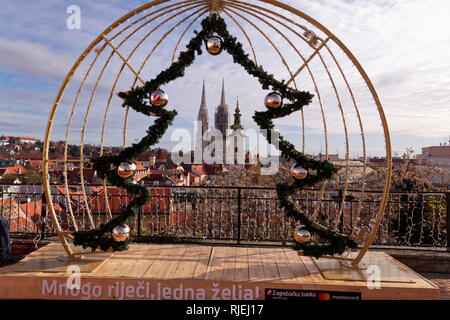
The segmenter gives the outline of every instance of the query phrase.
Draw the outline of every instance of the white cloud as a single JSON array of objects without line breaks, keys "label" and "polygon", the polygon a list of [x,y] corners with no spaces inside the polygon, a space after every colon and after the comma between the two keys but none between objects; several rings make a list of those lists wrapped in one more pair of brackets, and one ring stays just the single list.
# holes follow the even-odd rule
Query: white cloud
[{"label": "white cloud", "polygon": [[52,81],[61,81],[67,73],[73,62],[66,56],[52,52],[49,48],[42,44],[19,40],[15,41],[0,37],[0,56],[3,56],[0,60],[0,65],[10,70],[11,71],[34,77]]}]

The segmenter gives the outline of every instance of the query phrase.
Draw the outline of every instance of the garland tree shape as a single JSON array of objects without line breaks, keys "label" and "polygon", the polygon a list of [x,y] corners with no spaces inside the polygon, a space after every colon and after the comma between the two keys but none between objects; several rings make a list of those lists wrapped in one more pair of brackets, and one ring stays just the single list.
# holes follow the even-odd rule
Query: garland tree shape
[{"label": "garland tree shape", "polygon": [[[99,229],[74,232],[74,244],[85,248],[120,251],[128,249],[130,238],[123,242],[117,242],[105,235],[112,232],[115,227],[124,224],[132,216],[137,214],[139,207],[144,205],[152,198],[146,186],[137,185],[132,183],[131,178],[125,179],[120,177],[117,173],[117,167],[123,162],[134,160],[151,146],[157,143],[177,115],[177,111],[168,111],[163,108],[152,106],[149,102],[151,93],[166,84],[178,78],[183,77],[186,69],[194,62],[196,54],[201,55],[204,42],[213,35],[219,35],[223,41],[223,49],[233,57],[233,61],[243,67],[248,74],[258,79],[264,90],[271,89],[281,94],[283,98],[292,102],[276,109],[269,109],[264,112],[255,112],[254,119],[263,131],[268,142],[276,146],[276,141],[271,141],[271,137],[267,132],[274,129],[273,119],[283,117],[298,111],[310,103],[313,97],[309,92],[292,90],[283,82],[277,81],[272,75],[267,73],[262,66],[257,66],[242,49],[242,44],[228,32],[225,21],[214,13],[201,22],[202,28],[200,32],[194,31],[195,35],[186,46],[187,50],[180,53],[178,60],[165,70],[160,73],[152,80],[147,82],[142,87],[133,88],[127,92],[120,92],[119,96],[124,100],[122,107],[129,107],[147,116],[153,115],[157,117],[153,125],[149,127],[147,134],[141,141],[123,150],[116,156],[102,156],[92,160],[93,166],[100,178],[106,178],[110,184],[125,189],[133,198],[121,214],[107,223],[101,225]],[[304,244],[295,242],[293,249],[302,250],[304,254],[316,257],[327,255],[342,254],[346,248],[357,248],[357,243],[351,238],[315,223],[304,213],[296,207],[294,203],[289,197],[297,191],[316,184],[326,179],[330,179],[337,171],[336,167],[328,161],[319,161],[311,159],[296,150],[294,146],[279,135],[278,142],[278,147],[282,154],[288,161],[292,160],[307,170],[311,169],[316,171],[317,175],[308,175],[307,179],[295,181],[292,185],[286,184],[277,184],[277,192],[281,207],[285,209],[287,216],[299,221],[312,233],[329,242],[321,245],[315,241]]]}]

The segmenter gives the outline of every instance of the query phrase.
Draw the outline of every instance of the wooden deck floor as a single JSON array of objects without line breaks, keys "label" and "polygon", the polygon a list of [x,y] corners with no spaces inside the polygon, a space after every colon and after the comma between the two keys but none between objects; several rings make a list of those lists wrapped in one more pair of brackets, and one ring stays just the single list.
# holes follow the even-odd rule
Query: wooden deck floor
[{"label": "wooden deck floor", "polygon": [[67,280],[72,274],[66,272],[67,266],[57,272],[43,268],[35,272],[23,271],[32,264],[44,259],[50,260],[63,255],[60,244],[52,243],[27,256],[24,261],[12,266],[0,268],[0,299],[190,299],[253,299],[258,300],[271,298],[271,289],[333,292],[347,292],[360,294],[362,299],[439,299],[439,288],[383,252],[374,253],[398,267],[412,279],[414,283],[396,282],[383,282],[380,289],[369,289],[365,281],[328,280],[324,277],[315,260],[309,257],[299,257],[296,252],[289,248],[220,246],[189,244],[164,244],[132,245],[129,251],[116,253],[104,256],[90,272],[81,273],[80,290],[67,288]]}]

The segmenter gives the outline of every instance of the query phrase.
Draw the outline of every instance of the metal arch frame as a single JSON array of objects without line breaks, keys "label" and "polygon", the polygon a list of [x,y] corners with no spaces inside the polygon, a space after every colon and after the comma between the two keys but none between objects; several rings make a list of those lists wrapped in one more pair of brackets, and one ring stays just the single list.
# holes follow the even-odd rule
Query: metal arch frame
[{"label": "metal arch frame", "polygon": [[[70,201],[70,192],[68,187],[67,172],[67,154],[68,140],[72,121],[76,106],[77,106],[79,96],[85,85],[87,79],[93,67],[108,43],[110,41],[102,34],[106,43],[102,46],[96,48],[95,51],[97,53],[94,59],[84,77],[76,96],[72,109],[67,128],[66,136],[65,151],[64,155],[65,159],[64,165],[65,175],[64,177],[66,194],[70,215],[74,224],[75,231],[78,230],[74,217],[72,207]],[[151,20],[143,23],[127,36],[125,38],[118,46],[119,47],[138,31],[151,22],[164,14],[176,10],[186,3],[191,4],[200,2],[184,1],[164,7],[161,11],[168,9],[169,10],[158,15]],[[154,14],[159,12],[151,12],[151,13],[140,18],[130,24],[111,37],[110,42],[112,41],[134,25],[140,23],[142,20],[147,19]],[[106,181],[103,182],[104,187],[105,203],[109,218],[113,218],[111,212],[107,199],[108,195],[107,194]],[[106,110],[103,124],[101,142],[101,156],[103,153],[103,148],[104,128],[106,124],[106,118],[108,110]],[[103,68],[105,69],[118,49],[112,46],[113,50]],[[83,186],[83,194],[86,199],[83,176],[83,166],[81,166],[81,174]],[[88,217],[91,223],[91,227],[95,227],[89,209],[88,210]],[[102,76],[104,70],[103,70],[96,83],[97,86]],[[91,98],[92,99],[96,89],[94,89]],[[84,136],[84,132],[85,124],[83,127],[83,138]],[[82,155],[80,161],[83,163]],[[87,112],[89,112],[90,102]],[[85,203],[87,207],[87,209],[89,204]]]},{"label": "metal arch frame", "polygon": [[[63,232],[56,215],[51,196],[49,178],[49,144],[55,116],[62,98],[72,78],[89,54],[93,51],[98,52],[84,77],[80,88],[77,94],[70,118],[66,136],[66,147],[64,161],[65,172],[67,173],[67,145],[72,119],[79,96],[89,74],[103,50],[108,45],[113,49],[112,56],[116,54],[123,62],[122,70],[126,65],[135,75],[135,84],[138,79],[142,81],[139,76],[141,72],[151,55],[145,61],[137,73],[128,62],[112,44],[111,41],[135,24],[154,14],[161,13],[165,8],[180,6],[172,11],[194,4],[204,3],[204,8],[209,8],[210,14],[214,11],[223,11],[232,19],[244,34],[252,50],[256,64],[256,54],[250,38],[243,27],[239,23],[229,12],[239,15],[228,8],[231,7],[241,12],[243,7],[252,9],[257,8],[278,16],[291,23],[306,30],[306,28],[287,18],[282,14],[277,13],[260,6],[235,0],[222,1],[218,0],[195,0],[179,1],[160,9],[158,6],[174,1],[172,0],[155,0],[132,11],[115,22],[99,35],[88,47],[77,60],[64,80],[56,97],[50,114],[45,133],[43,159],[44,165],[43,172],[44,188],[48,205],[49,213],[57,234],[68,256],[72,259],[82,253],[73,253],[66,239],[74,239],[69,233]],[[326,40],[321,40],[322,44],[306,61],[303,57],[304,64],[293,74],[281,53],[278,52],[291,77],[289,82],[293,81],[296,88],[295,78],[305,67],[309,69],[309,63],[315,55],[320,57],[328,73],[327,67],[319,51],[324,48],[329,52],[348,88],[357,114],[362,136],[364,153],[363,176],[364,181],[367,164],[366,159],[366,147],[363,128],[356,101],[349,84],[339,63],[326,42],[330,40],[336,44],[353,64],[361,75],[375,102],[382,124],[386,147],[386,181],[376,220],[368,237],[355,259],[340,257],[329,257],[350,262],[353,267],[358,266],[374,239],[382,220],[387,200],[392,171],[391,145],[388,126],[382,106],[376,90],[362,67],[354,56],[342,42],[326,28],[318,22],[295,8],[274,0],[256,0],[264,4],[272,6],[288,12],[308,22],[327,36]],[[133,17],[149,9],[152,10],[150,14],[135,21],[127,26],[111,38],[107,37],[110,33]],[[76,224],[70,203],[66,174],[66,187],[70,214],[76,228]],[[178,41],[174,51],[174,56],[181,41],[187,31],[195,21],[192,21],[190,25],[186,28]],[[103,136],[109,107],[109,103],[105,114],[102,132],[102,152],[103,150]],[[348,183],[348,171],[349,167],[348,158],[348,139],[347,148],[346,183]],[[124,137],[124,144],[126,141],[126,126],[128,114],[128,109],[125,116]],[[364,185],[358,210],[358,219],[361,208],[361,203],[364,196]],[[83,128],[83,140],[89,108],[88,107]],[[156,50],[157,46],[166,38],[167,32],[154,48],[152,53]],[[92,217],[87,206],[89,219],[92,227]],[[83,155],[81,151],[80,167],[83,167]],[[343,119],[346,120],[341,105],[339,102]],[[323,184],[320,200],[321,202],[325,184]],[[305,143],[305,136],[303,132],[303,151]],[[83,184],[83,193],[86,202],[86,195]],[[302,126],[304,129],[304,120],[302,112]],[[333,83],[338,100],[339,95]],[[127,40],[133,35],[129,35],[123,42]],[[108,202],[107,196],[105,192],[105,201]],[[299,36],[302,40],[307,41],[304,37]],[[353,237],[356,229],[352,229]],[[107,208],[110,215],[109,203]],[[328,143],[326,153],[328,157]],[[325,138],[327,141],[327,135],[325,131]],[[106,184],[104,180],[104,187],[106,190]],[[98,49],[99,44],[103,46]],[[333,81],[331,75],[329,80]],[[343,213],[341,209],[339,216]],[[326,132],[326,122],[324,128]],[[202,12],[197,19],[204,13]],[[270,43],[270,39],[266,38]]]}]

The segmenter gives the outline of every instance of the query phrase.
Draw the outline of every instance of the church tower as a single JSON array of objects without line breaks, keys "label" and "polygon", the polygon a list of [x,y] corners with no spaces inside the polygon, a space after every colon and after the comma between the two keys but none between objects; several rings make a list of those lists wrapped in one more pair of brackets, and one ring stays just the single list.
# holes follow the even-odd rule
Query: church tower
[{"label": "church tower", "polygon": [[240,112],[239,105],[239,101],[237,98],[236,110],[235,108],[234,118],[234,122],[232,126],[230,128],[234,131],[241,130],[245,129],[244,128],[241,123],[241,116],[242,116]]},{"label": "church tower", "polygon": [[237,99],[235,111],[234,116],[234,123],[230,127],[233,131],[233,141],[232,139],[233,147],[232,145],[234,154],[233,157],[235,166],[236,164],[244,165],[245,159],[244,154],[245,136],[241,133],[244,128],[241,122],[241,115],[239,107],[239,100]]},{"label": "church tower", "polygon": [[224,79],[222,82],[222,88],[220,104],[218,106],[216,110],[215,117],[215,128],[221,132],[222,133],[223,141],[223,156],[224,162],[222,163],[225,163],[226,155],[226,142],[227,130],[230,126],[230,117],[228,107],[228,105],[226,105],[225,96],[225,92]]},{"label": "church tower", "polygon": [[208,108],[207,110],[206,100],[205,81],[203,81],[202,95],[200,107],[197,119],[198,123],[199,121],[199,127],[196,129],[200,132],[197,132],[196,139],[196,148],[201,148],[202,153],[206,146],[205,140],[204,142],[203,139],[203,135],[208,129],[209,125]]}]

